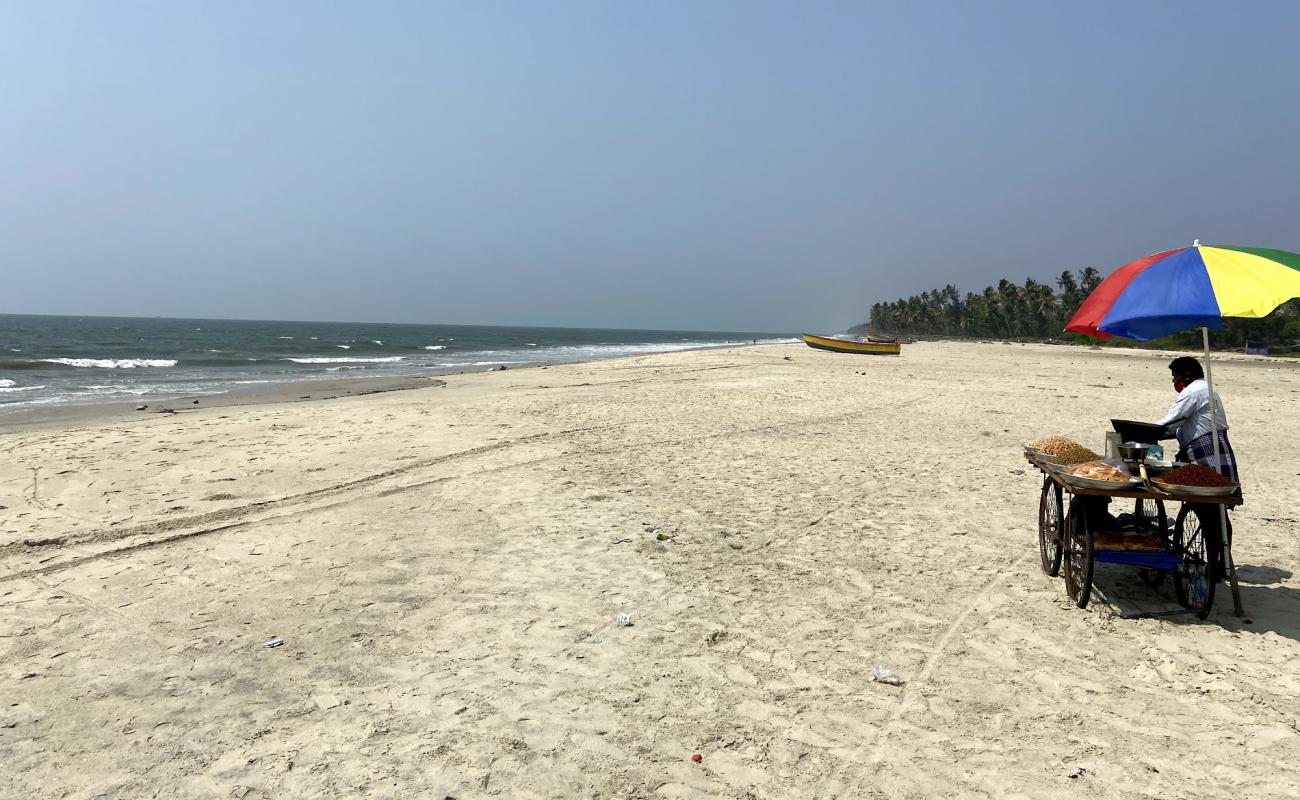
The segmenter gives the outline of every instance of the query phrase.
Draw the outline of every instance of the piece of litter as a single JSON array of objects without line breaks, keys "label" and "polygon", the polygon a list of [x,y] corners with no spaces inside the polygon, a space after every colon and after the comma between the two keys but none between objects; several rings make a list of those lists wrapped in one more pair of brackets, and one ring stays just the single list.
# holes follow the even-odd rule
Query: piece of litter
[{"label": "piece of litter", "polygon": [[697,763],[702,762],[702,755],[697,753],[691,756],[691,761]]},{"label": "piece of litter", "polygon": [[900,686],[903,682],[900,676],[891,670],[880,665],[876,665],[872,671],[872,677],[873,681],[894,686]]},{"label": "piece of litter", "polygon": [[1068,777],[1071,779],[1076,779],[1082,776],[1087,773],[1087,768],[1079,767],[1071,773]]},{"label": "piece of litter", "polygon": [[276,648],[284,645],[284,641],[280,637],[275,637],[264,643],[261,646],[265,648]]},{"label": "piece of litter", "polygon": [[632,619],[630,614],[626,613],[618,613],[615,618],[615,624],[620,627],[628,627],[632,626]]}]

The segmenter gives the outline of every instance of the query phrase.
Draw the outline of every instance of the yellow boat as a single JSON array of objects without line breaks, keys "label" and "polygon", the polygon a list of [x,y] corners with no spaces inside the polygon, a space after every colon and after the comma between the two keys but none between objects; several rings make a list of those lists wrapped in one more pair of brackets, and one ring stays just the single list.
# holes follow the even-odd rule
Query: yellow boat
[{"label": "yellow boat", "polygon": [[804,334],[802,338],[805,343],[812,348],[836,352],[858,354],[901,355],[901,346],[898,342],[870,341],[862,341]]}]

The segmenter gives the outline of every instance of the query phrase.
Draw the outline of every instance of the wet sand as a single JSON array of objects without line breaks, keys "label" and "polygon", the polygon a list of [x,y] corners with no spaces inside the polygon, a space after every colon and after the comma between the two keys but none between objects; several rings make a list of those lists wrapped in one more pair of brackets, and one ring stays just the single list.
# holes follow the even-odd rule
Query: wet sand
[{"label": "wet sand", "polygon": [[185,414],[196,411],[247,405],[271,405],[309,400],[324,400],[443,385],[438,376],[411,375],[362,378],[347,378],[298,381],[209,395],[87,404],[38,406],[0,413],[0,433],[71,428],[91,424],[110,424],[123,422],[143,414]]},{"label": "wet sand", "polygon": [[[1036,564],[1037,481],[1018,446],[1041,434],[1065,434],[1099,447],[1110,417],[1154,418],[1171,403],[1165,355],[1043,346],[919,343],[897,358],[839,355],[788,345],[664,354],[540,369],[445,376],[446,385],[367,395],[272,403],[32,422],[0,431],[0,797],[13,797],[1003,797],[1284,797],[1300,795],[1300,464],[1286,434],[1300,425],[1300,365],[1230,357],[1215,362],[1248,499],[1234,522],[1247,619],[1234,618],[1226,590],[1210,618],[1121,619],[1123,613],[1174,607],[1124,568],[1100,567],[1095,603],[1080,611]],[[901,687],[871,681],[875,664],[899,673]]]}]

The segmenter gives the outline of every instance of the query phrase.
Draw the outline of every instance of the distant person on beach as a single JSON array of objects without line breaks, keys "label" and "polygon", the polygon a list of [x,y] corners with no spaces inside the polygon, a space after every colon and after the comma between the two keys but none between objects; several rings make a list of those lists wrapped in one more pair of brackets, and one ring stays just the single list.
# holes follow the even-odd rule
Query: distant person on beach
[{"label": "distant person on beach", "polygon": [[1157,423],[1173,429],[1179,444],[1178,460],[1200,464],[1216,470],[1225,477],[1239,483],[1238,471],[1233,450],[1227,436],[1228,427],[1225,410],[1216,391],[1214,397],[1219,443],[1219,457],[1216,463],[1211,420],[1210,392],[1202,367],[1195,358],[1185,356],[1174,359],[1169,366],[1175,391],[1179,395],[1165,417]]}]

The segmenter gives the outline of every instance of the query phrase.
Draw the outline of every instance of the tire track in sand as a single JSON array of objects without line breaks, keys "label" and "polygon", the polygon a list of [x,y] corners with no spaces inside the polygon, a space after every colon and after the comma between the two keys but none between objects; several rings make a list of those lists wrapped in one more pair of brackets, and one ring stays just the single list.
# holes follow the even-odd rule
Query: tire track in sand
[{"label": "tire track in sand", "polygon": [[[0,583],[28,575],[45,574],[104,558],[127,554],[189,539],[336,507],[362,499],[354,494],[379,482],[426,468],[527,444],[578,434],[626,428],[622,423],[545,432],[412,462],[353,480],[287,496],[175,519],[159,520],[123,529],[103,529],[74,534],[55,535],[44,539],[20,541],[0,546],[0,559],[17,555],[30,555],[44,548],[54,548],[58,551],[90,545],[110,544],[135,537],[150,537],[141,542],[65,558],[52,564],[46,563],[55,557],[42,559],[43,566],[23,569],[5,565],[10,575],[0,575]],[[848,413],[795,423],[780,423],[726,431],[617,445],[612,447],[585,449],[584,454],[698,443],[714,439],[749,435],[773,430],[812,427],[853,415]],[[383,496],[428,486],[461,476],[443,476],[384,489],[370,496]],[[552,459],[555,455],[501,466],[495,469],[511,469]],[[809,527],[816,525],[837,507],[813,522]],[[575,453],[564,453],[557,457],[571,457]]]}]

